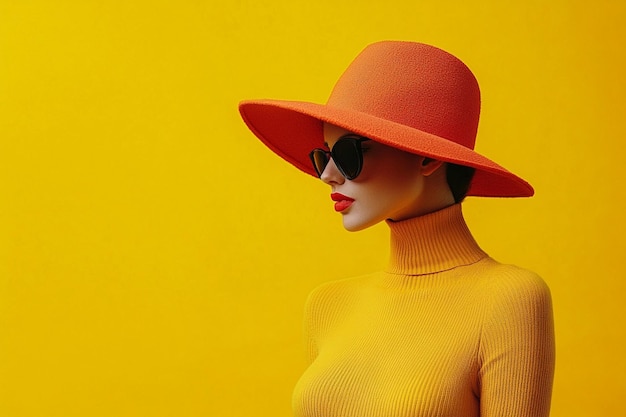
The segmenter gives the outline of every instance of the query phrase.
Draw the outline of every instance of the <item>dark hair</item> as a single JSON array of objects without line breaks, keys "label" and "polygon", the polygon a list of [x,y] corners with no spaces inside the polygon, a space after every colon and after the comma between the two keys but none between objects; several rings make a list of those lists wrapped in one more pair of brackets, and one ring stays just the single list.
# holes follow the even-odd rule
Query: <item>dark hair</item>
[{"label": "dark hair", "polygon": [[466,196],[475,172],[474,168],[447,162],[446,175],[447,182],[456,203],[462,202]]},{"label": "dark hair", "polygon": [[[455,203],[459,203],[463,201],[466,196],[475,172],[474,168],[451,163],[446,163],[446,177],[447,183],[455,201]],[[433,158],[425,157],[422,163],[425,164],[434,160]]]}]

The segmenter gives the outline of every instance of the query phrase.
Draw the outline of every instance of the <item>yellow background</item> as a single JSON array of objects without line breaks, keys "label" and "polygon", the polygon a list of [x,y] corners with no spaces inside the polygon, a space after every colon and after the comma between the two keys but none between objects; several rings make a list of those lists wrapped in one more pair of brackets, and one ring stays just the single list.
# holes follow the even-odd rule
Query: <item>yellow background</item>
[{"label": "yellow background", "polygon": [[240,99],[267,97],[324,102],[339,74],[366,44],[383,39],[415,40],[435,44],[462,58],[475,72],[483,90],[483,109],[477,149],[530,181],[538,191],[535,199],[469,199],[465,205],[466,218],[480,243],[494,258],[538,271],[552,288],[557,330],[558,357],[552,416],[626,416],[626,387],[624,273],[626,95],[625,69],[626,5],[623,1],[330,1],[136,1],[0,0],[0,417],[163,416],[289,416],[291,388],[304,368],[301,328],[302,306],[309,291],[320,283],[383,268],[387,257],[387,231],[384,225],[353,234],[344,231],[323,184],[298,172],[264,148],[240,121],[236,106]]}]

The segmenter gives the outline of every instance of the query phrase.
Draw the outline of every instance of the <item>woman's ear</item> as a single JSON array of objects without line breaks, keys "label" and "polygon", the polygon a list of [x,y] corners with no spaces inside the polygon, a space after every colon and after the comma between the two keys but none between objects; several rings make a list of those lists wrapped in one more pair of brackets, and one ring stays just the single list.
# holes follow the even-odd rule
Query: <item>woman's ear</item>
[{"label": "woman's ear", "polygon": [[423,157],[421,161],[420,166],[421,173],[425,176],[429,176],[442,166],[445,163],[442,161],[427,157]]}]

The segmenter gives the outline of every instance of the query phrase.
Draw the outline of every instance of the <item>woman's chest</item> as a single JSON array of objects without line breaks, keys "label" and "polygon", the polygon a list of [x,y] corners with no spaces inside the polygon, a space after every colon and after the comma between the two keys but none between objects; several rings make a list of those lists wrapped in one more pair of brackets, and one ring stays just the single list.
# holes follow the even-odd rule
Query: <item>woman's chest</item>
[{"label": "woman's chest", "polygon": [[437,300],[430,296],[398,299],[393,297],[368,298],[348,306],[327,325],[317,341],[318,355],[299,381],[294,392],[294,408],[298,416],[350,417],[383,416],[478,416],[478,351],[481,315],[473,303]]}]

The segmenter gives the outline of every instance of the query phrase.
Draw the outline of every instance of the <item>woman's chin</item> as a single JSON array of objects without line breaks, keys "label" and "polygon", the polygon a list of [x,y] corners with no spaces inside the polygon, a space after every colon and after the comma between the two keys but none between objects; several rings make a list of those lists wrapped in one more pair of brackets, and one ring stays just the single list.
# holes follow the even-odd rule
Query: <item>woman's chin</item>
[{"label": "woman's chin", "polygon": [[348,213],[347,215],[343,215],[342,219],[344,228],[348,231],[354,232],[366,229],[380,222],[380,220],[370,219],[355,219],[353,216],[352,219]]}]

